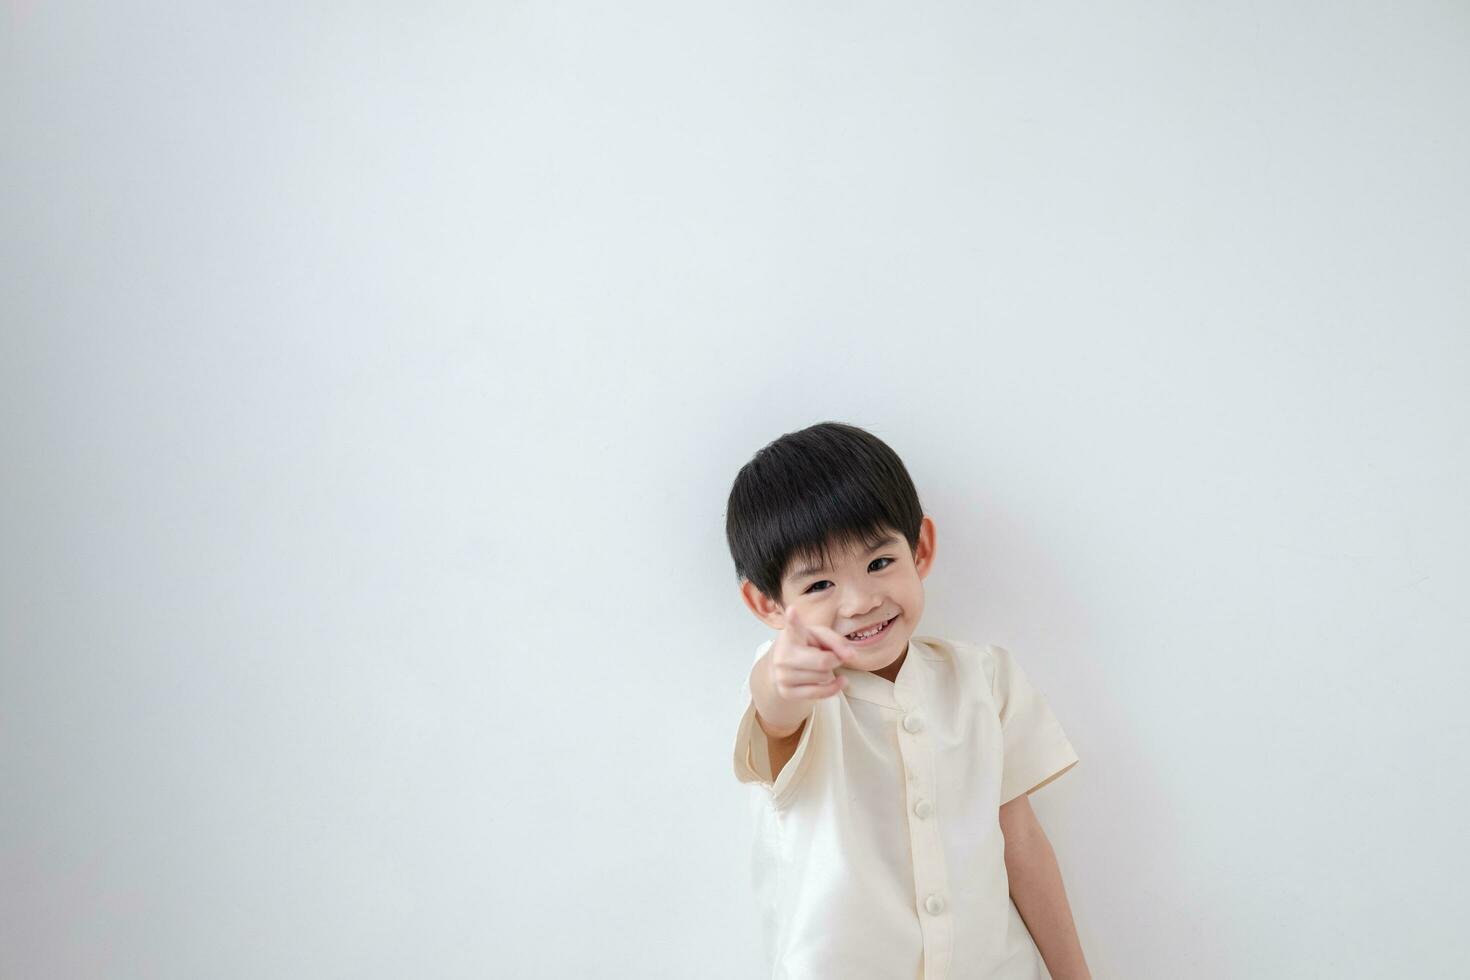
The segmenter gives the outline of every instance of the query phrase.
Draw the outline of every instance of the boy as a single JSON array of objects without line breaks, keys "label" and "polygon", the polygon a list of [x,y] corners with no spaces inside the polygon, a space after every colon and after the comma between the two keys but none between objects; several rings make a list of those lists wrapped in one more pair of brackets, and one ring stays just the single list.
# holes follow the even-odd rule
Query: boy
[{"label": "boy", "polygon": [[774,979],[786,980],[1090,980],[1053,852],[1026,796],[1067,771],[1079,761],[1062,728],[1007,649],[916,635],[935,551],[935,530],[899,457],[879,438],[850,425],[827,421],[781,437],[758,452],[737,474],[727,508],[727,536],[745,604],[778,635],[762,644],[741,693],[746,705],[735,742],[735,777],[763,789],[752,871]]}]

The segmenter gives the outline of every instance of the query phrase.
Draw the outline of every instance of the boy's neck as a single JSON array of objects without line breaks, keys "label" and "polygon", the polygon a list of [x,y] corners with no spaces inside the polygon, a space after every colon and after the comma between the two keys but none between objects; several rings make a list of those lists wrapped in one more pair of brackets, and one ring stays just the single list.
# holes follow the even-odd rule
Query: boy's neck
[{"label": "boy's neck", "polygon": [[896,677],[906,657],[908,650],[908,645],[906,644],[905,649],[892,663],[881,669],[872,671],[873,674],[883,678],[891,683],[896,682]]}]

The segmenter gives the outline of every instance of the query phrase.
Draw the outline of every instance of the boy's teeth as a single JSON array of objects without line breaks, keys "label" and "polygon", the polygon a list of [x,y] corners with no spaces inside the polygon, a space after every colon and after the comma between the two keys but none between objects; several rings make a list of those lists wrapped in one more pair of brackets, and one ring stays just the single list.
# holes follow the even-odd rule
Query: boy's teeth
[{"label": "boy's teeth", "polygon": [[872,635],[878,632],[883,628],[887,621],[884,621],[864,632],[858,633],[851,633],[847,635],[849,639],[862,639]]}]

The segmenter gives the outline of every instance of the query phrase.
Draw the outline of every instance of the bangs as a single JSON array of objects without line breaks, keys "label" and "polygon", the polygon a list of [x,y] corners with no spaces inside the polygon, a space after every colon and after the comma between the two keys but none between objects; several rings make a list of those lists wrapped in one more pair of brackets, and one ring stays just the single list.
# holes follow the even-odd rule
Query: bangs
[{"label": "bangs", "polygon": [[902,536],[883,526],[849,526],[833,533],[817,544],[806,544],[794,549],[782,578],[783,581],[800,579],[833,567],[832,552],[866,554],[876,550],[885,545],[902,541]]}]

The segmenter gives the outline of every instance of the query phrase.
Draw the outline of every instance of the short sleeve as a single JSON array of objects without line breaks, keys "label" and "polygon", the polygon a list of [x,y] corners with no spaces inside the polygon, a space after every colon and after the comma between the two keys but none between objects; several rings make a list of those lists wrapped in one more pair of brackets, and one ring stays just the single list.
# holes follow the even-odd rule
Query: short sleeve
[{"label": "short sleeve", "polygon": [[[748,669],[740,689],[740,703],[743,707],[735,739],[733,761],[735,775],[738,781],[760,785],[769,791],[778,803],[785,798],[802,768],[818,712],[813,712],[803,729],[794,753],[775,780],[771,779],[768,739],[756,718],[756,710],[750,688]],[[774,641],[766,641],[758,647],[751,666],[761,658]]]},{"label": "short sleeve", "polygon": [[1047,704],[1009,651],[992,643],[988,648],[993,659],[992,695],[999,714],[1003,732],[1003,767],[1000,802],[1004,804],[1022,795],[1031,793],[1070,770],[1079,760],[1074,748]]}]

